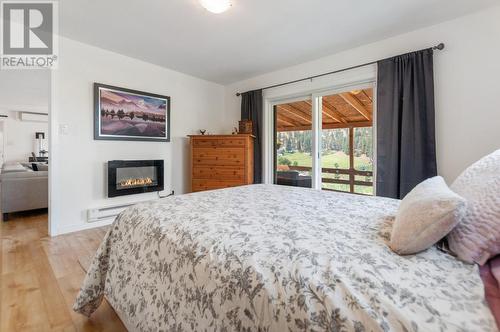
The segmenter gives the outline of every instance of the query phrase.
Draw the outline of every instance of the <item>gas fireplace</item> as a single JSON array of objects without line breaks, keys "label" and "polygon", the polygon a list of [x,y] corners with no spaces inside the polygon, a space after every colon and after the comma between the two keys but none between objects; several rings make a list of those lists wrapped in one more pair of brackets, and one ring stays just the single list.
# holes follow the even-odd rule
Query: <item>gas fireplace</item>
[{"label": "gas fireplace", "polygon": [[108,161],[108,197],[112,197],[135,194],[150,192],[160,191],[164,190],[164,160],[147,160],[125,161],[116,161]]}]

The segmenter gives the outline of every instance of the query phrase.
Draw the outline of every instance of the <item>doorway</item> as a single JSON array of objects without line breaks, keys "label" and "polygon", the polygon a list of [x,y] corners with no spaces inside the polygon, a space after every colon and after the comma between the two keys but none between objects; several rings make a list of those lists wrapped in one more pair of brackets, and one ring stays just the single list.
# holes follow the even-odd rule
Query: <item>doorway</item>
[{"label": "doorway", "polygon": [[375,163],[374,99],[374,89],[371,84],[347,89],[306,96],[292,100],[279,101],[273,104],[274,134],[273,150],[274,154],[274,184],[307,187],[321,190],[345,192],[366,195],[375,195],[374,181]]},{"label": "doorway", "polygon": [[33,224],[48,232],[49,184],[49,135],[50,70],[10,70],[2,73],[0,77],[0,128],[3,128],[0,135],[0,146],[3,140],[0,164],[0,210],[3,225],[26,223]]}]

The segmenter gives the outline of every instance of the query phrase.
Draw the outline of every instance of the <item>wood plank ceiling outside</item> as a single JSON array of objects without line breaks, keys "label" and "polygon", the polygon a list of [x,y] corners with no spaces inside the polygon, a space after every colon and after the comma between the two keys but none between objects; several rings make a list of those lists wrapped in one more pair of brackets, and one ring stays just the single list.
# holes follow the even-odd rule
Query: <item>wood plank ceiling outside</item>
[{"label": "wood plank ceiling outside", "polygon": [[[371,88],[370,89],[356,90],[335,95],[325,96],[322,99],[322,125],[323,129],[327,129],[372,126],[373,116],[373,92]],[[305,100],[276,106],[277,122],[277,131],[288,131],[311,130],[312,122],[312,105],[311,100]]]}]

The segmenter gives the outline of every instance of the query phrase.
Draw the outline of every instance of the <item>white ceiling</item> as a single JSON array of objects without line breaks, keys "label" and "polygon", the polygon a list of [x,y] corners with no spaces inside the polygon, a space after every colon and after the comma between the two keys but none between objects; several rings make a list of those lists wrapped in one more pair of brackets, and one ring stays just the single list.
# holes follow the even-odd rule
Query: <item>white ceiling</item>
[{"label": "white ceiling", "polygon": [[259,74],[316,59],[324,56],[454,18],[498,3],[498,0],[272,0],[233,0],[233,7],[225,14],[215,15],[203,9],[196,0],[60,0],[60,30],[63,35],[73,39],[222,84],[226,84],[252,77]]}]

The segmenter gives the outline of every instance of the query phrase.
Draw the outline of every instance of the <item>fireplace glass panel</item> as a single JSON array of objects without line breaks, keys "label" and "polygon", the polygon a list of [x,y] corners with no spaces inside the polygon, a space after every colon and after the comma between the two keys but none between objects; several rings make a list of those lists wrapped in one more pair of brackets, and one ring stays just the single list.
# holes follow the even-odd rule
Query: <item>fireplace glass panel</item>
[{"label": "fireplace glass panel", "polygon": [[140,167],[134,167],[116,168],[116,189],[121,190],[134,188],[153,187],[158,186],[158,181],[157,166],[144,166]]},{"label": "fireplace glass panel", "polygon": [[164,179],[163,175],[164,169],[164,160],[114,160],[108,162],[108,197],[113,197],[159,191],[164,190]]}]

